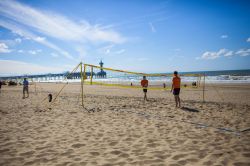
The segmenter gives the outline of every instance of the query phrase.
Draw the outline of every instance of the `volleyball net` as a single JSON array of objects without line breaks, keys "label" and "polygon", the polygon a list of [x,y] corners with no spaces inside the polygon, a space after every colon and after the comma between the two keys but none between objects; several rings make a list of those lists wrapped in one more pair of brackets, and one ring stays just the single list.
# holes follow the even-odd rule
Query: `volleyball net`
[{"label": "volleyball net", "polygon": [[[128,88],[141,88],[141,84],[140,83],[144,75],[149,82],[148,89],[157,90],[166,89],[170,89],[172,85],[172,80],[173,74],[145,73],[136,72],[121,70],[110,68],[103,67],[89,64],[83,64],[83,72],[84,84],[94,85],[113,86]],[[179,74],[182,78],[182,88],[197,88],[201,87],[201,84],[203,75],[199,74]]]},{"label": "volleyball net", "polygon": [[[53,99],[49,105],[49,109],[54,104],[57,99],[63,92],[68,84],[68,83],[81,82],[80,87],[79,84],[74,84],[79,88],[80,94],[79,98],[81,98],[81,104],[84,108],[84,85],[110,86],[111,87],[134,88],[141,88],[141,81],[144,75],[149,82],[148,89],[155,90],[164,90],[171,89],[172,84],[172,80],[173,74],[146,73],[135,72],[115,69],[99,66],[88,64],[84,64],[81,62],[70,72],[67,73],[60,82],[62,83],[59,88],[57,93],[53,94]],[[199,74],[180,74],[182,80],[181,83],[181,88],[199,88],[203,90],[203,101],[205,101],[205,75]],[[41,103],[45,101],[47,97],[45,97]]]}]

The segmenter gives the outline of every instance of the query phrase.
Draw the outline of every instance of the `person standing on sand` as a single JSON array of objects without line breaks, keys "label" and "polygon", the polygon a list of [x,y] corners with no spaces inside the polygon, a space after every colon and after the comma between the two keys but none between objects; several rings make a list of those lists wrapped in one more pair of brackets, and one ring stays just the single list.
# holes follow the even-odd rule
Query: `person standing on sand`
[{"label": "person standing on sand", "polygon": [[27,79],[25,78],[24,77],[23,86],[23,100],[25,97],[25,92],[27,92],[27,99],[29,97],[29,93],[28,89],[29,83]]},{"label": "person standing on sand", "polygon": [[1,80],[0,81],[0,92],[1,94],[1,90],[2,84],[3,84]]},{"label": "person standing on sand", "polygon": [[180,108],[181,106],[181,104],[179,95],[180,91],[181,79],[178,75],[178,72],[176,71],[174,71],[174,76],[172,80],[172,87],[170,92],[174,91],[173,92],[173,94],[175,99],[176,107],[178,107],[178,104]]},{"label": "person standing on sand", "polygon": [[141,85],[143,89],[144,95],[144,102],[145,100],[148,101],[147,97],[147,93],[148,81],[146,78],[146,76],[143,76],[143,79],[141,81]]}]

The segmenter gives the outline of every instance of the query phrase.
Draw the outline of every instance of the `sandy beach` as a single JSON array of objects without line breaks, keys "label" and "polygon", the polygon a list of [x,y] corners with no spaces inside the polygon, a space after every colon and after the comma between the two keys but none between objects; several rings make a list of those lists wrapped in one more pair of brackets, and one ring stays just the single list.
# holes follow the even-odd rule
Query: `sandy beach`
[{"label": "sandy beach", "polygon": [[182,108],[175,108],[173,95],[169,91],[161,90],[149,90],[148,95],[149,101],[144,103],[142,89],[137,89],[84,85],[84,109],[81,105],[80,84],[68,84],[53,105],[49,104],[47,99],[43,100],[48,94],[52,92],[53,98],[64,84],[46,83],[39,84],[30,86],[30,97],[22,100],[22,86],[3,86],[0,95],[0,165],[6,166],[27,165],[41,165],[72,166],[76,165],[83,166],[88,166],[92,165],[105,166],[117,165],[122,166],[137,165],[164,166],[203,165],[207,166],[218,165],[250,166],[250,84],[232,84],[208,85],[205,92],[206,103],[202,103],[202,89],[181,89]]}]

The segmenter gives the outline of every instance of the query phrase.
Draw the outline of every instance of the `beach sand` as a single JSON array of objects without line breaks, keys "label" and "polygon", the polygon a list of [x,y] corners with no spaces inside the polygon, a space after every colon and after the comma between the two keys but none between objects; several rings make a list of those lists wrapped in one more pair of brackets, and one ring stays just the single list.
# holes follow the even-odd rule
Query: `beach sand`
[{"label": "beach sand", "polygon": [[173,95],[169,91],[161,90],[149,90],[148,95],[149,101],[144,103],[142,89],[135,89],[84,85],[84,102],[85,108],[81,108],[80,84],[68,84],[59,96],[54,104],[50,105],[45,97],[51,92],[54,98],[64,84],[46,83],[39,83],[30,87],[30,97],[22,100],[22,86],[9,87],[4,85],[0,94],[0,165],[6,166],[11,165],[47,165],[65,166],[82,165],[98,165],[102,166],[121,165],[179,166],[188,165],[225,165],[250,166],[250,84],[225,84],[207,86],[205,93],[205,104],[203,101],[201,89],[181,89],[181,96],[183,108],[175,108]]}]

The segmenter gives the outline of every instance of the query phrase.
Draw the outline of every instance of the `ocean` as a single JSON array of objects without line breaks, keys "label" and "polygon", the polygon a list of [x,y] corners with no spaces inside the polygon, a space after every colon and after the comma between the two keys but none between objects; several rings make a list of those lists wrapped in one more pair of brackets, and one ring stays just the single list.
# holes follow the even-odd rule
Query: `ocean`
[{"label": "ocean", "polygon": [[[186,72],[182,72],[178,73],[181,75],[182,82],[194,82],[198,80],[198,77],[190,76],[185,76],[185,74],[205,74],[206,78],[206,82],[217,83],[250,83],[250,69],[246,69],[248,70],[232,70],[210,71],[202,71]],[[129,83],[138,84],[142,78],[142,76],[141,75],[137,75],[129,74],[118,72],[112,72],[106,71],[108,77],[104,78],[99,78],[93,77],[93,81],[98,82],[111,83],[109,84],[116,83]],[[59,77],[50,77],[49,78],[50,74],[46,74],[41,77],[38,76],[40,75],[33,75],[33,76],[38,78],[30,79],[29,80],[36,82],[79,82],[82,80],[78,79],[72,79],[64,80],[63,76]],[[165,83],[170,83],[172,79],[172,76],[165,77],[161,76],[161,77],[158,76],[152,77],[151,76],[147,78],[151,83],[157,83],[161,84],[167,82]],[[151,73],[154,74],[173,74],[171,73]],[[6,80],[8,78],[6,77],[0,77],[0,79]],[[9,78],[15,81],[15,76],[13,76]],[[89,77],[86,81],[90,81]],[[19,81],[21,81],[20,78]]]},{"label": "ocean", "polygon": [[[182,72],[178,73],[181,75],[190,74],[205,74],[206,78],[206,82],[217,83],[250,83],[250,69],[246,69],[248,70],[233,70],[211,71],[204,71],[186,72]],[[142,76],[140,75],[135,75],[123,73],[114,72],[110,72],[106,71],[107,73],[107,77],[105,78],[97,78],[93,77],[93,81],[96,82],[111,83],[109,84],[116,83],[129,83],[138,84],[142,78]],[[171,76],[165,77],[161,76],[151,77],[151,76],[147,78],[151,83],[162,83],[166,82],[167,83],[171,82],[172,78]],[[71,79],[64,81],[63,81],[62,77],[61,79],[55,78],[46,79],[46,80],[43,78],[39,79],[40,78],[33,80],[36,82],[80,82],[80,79]],[[182,80],[182,82],[194,82],[198,80],[198,77],[190,76],[181,76]],[[153,73],[156,74],[172,74],[170,73]],[[86,81],[90,81],[89,77]]]}]

